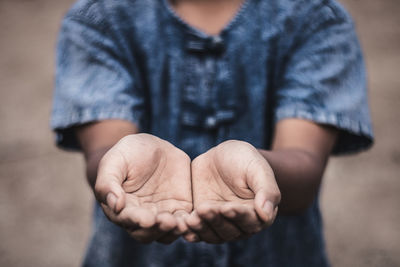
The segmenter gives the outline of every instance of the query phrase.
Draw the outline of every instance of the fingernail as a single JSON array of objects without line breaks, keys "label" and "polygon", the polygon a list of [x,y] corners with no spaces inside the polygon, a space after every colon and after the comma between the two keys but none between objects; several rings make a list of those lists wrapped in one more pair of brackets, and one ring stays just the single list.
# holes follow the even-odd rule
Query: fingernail
[{"label": "fingernail", "polygon": [[273,214],[274,206],[272,202],[270,201],[266,201],[263,207],[263,211],[268,215],[268,217],[272,218]]},{"label": "fingernail", "polygon": [[116,208],[117,198],[114,193],[108,193],[107,197],[106,198],[107,205],[115,212]]}]

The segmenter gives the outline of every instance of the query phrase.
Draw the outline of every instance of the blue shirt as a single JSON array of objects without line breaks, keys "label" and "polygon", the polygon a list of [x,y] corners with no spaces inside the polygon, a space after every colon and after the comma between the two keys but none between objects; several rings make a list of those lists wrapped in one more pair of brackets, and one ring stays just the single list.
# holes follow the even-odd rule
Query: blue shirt
[{"label": "blue shirt", "polygon": [[[259,148],[269,149],[274,124],[285,118],[300,118],[335,127],[341,131],[333,152],[337,154],[355,152],[369,147],[373,141],[366,89],[366,77],[362,56],[351,18],[335,0],[247,0],[233,19],[218,36],[210,36],[188,25],[176,15],[167,0],[80,0],[73,6],[64,19],[59,37],[57,52],[56,84],[51,125],[57,134],[57,144],[63,148],[80,149],[70,126],[107,119],[124,119],[136,123],[143,132],[147,132],[169,141],[186,152],[193,158],[226,139],[244,140]],[[246,240],[214,245],[202,243],[190,244],[181,239],[167,246],[158,243],[143,245],[133,240],[120,228],[107,220],[99,207],[95,207],[93,233],[84,264],[87,266],[328,266],[324,248],[321,218],[317,198],[304,214],[297,216],[278,216],[273,226]]]}]

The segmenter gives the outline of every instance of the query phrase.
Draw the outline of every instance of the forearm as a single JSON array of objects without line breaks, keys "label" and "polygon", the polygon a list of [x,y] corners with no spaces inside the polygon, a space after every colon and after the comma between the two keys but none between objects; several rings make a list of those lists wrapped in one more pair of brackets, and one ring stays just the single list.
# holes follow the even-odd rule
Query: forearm
[{"label": "forearm", "polygon": [[298,119],[286,119],[277,123],[275,130],[271,151],[260,150],[260,152],[268,162],[274,171],[277,183],[280,189],[282,197],[279,209],[282,214],[296,214],[304,212],[309,206],[315,198],[318,193],[319,188],[324,170],[330,154],[334,146],[338,134],[337,130],[331,127],[317,124],[309,121]]},{"label": "forearm", "polygon": [[274,172],[276,180],[282,196],[279,208],[280,213],[288,215],[298,214],[306,210],[312,202],[317,194],[326,164],[326,158],[321,158],[309,152],[299,149],[283,149],[281,150],[272,150],[274,151],[259,150],[262,155],[267,160]]}]

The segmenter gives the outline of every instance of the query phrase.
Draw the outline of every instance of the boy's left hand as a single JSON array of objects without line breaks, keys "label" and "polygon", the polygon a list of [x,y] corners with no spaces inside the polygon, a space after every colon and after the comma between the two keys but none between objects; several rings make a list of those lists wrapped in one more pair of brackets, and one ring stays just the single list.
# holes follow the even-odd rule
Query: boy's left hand
[{"label": "boy's left hand", "polygon": [[262,156],[253,146],[246,142],[230,140],[222,143],[196,158],[192,163],[192,183],[194,210],[186,220],[187,224],[192,231],[183,237],[189,242],[202,241],[210,243],[220,243],[245,238],[264,229],[272,224],[277,214],[277,206],[280,200],[280,192],[273,172],[267,161]]}]

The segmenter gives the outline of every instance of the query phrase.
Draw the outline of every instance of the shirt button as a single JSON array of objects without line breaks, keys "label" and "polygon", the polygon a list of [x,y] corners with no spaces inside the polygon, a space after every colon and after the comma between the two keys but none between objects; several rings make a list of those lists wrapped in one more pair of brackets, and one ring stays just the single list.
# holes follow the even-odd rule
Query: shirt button
[{"label": "shirt button", "polygon": [[214,36],[210,38],[207,43],[207,49],[213,52],[214,53],[220,53],[224,51],[225,47],[225,45],[223,39],[219,36]]},{"label": "shirt button", "polygon": [[210,116],[206,118],[205,123],[206,128],[215,128],[216,124],[217,126],[217,121],[215,117],[214,116]]}]

